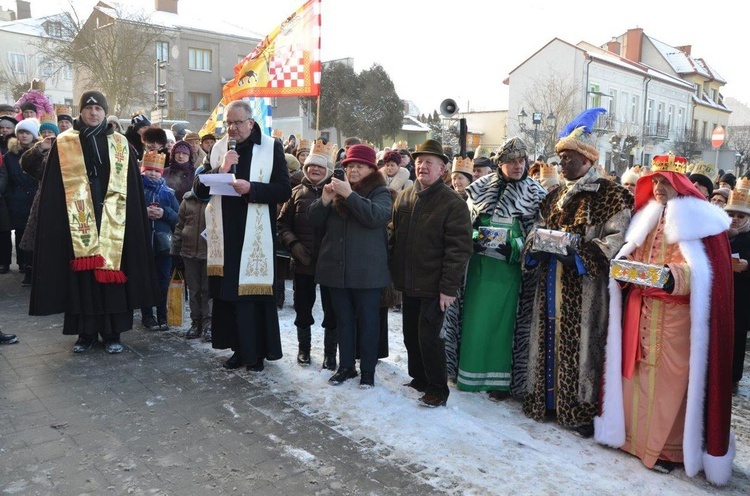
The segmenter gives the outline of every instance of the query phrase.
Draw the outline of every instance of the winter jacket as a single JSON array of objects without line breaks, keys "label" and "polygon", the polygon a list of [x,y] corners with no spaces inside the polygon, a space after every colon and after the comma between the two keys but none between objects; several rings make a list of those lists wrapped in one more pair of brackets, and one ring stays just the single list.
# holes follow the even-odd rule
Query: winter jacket
[{"label": "winter jacket", "polygon": [[[41,141],[36,143],[32,148],[23,153],[20,160],[20,164],[23,171],[30,176],[34,177],[37,181],[41,181],[43,175],[47,157],[50,149],[45,150],[41,148]],[[19,245],[21,249],[28,251],[34,251],[34,243],[36,236],[36,229],[41,189],[38,189],[34,197],[24,233]]]},{"label": "winter jacket", "polygon": [[314,275],[316,263],[323,237],[324,229],[320,227],[315,227],[308,218],[308,209],[313,202],[321,197],[323,184],[314,185],[304,176],[302,182],[292,189],[292,196],[282,207],[277,223],[277,230],[279,241],[291,252],[292,246],[297,243],[301,243],[310,255],[311,261],[310,265],[304,265],[292,256],[291,267],[293,272],[301,274]]},{"label": "winter jacket", "polygon": [[315,270],[316,282],[322,285],[337,288],[362,289],[386,288],[390,282],[387,261],[387,236],[386,225],[389,219],[392,201],[381,174],[371,173],[360,181],[352,186],[353,191],[346,200],[338,196],[326,207],[319,198],[310,205],[308,212],[310,223],[319,228],[326,228],[318,256]]},{"label": "winter jacket", "polygon": [[395,288],[413,297],[433,298],[440,295],[456,296],[464,275],[466,266],[473,251],[471,218],[466,203],[452,190],[439,180],[426,189],[422,189],[419,181],[399,194],[393,207],[392,234],[389,242],[391,270]]},{"label": "winter jacket", "polygon": [[20,161],[22,155],[26,150],[21,147],[16,138],[9,141],[9,150],[3,157],[3,163],[8,175],[8,181],[5,196],[7,200],[10,217],[11,229],[25,229],[30,212],[34,197],[38,188],[39,181],[35,178],[23,172],[21,168]]},{"label": "winter jacket", "polygon": [[152,249],[154,247],[155,237],[155,233],[167,233],[172,234],[178,220],[178,215],[179,205],[172,189],[167,186],[163,177],[156,181],[152,180],[142,175],[143,182],[145,205],[147,206],[153,203],[158,203],[163,210],[163,216],[159,219],[150,219]]},{"label": "winter jacket", "polygon": [[174,190],[178,202],[181,202],[187,192],[192,190],[195,174],[195,169],[191,161],[189,161],[184,164],[178,164],[173,162],[170,167],[169,167],[164,170],[163,177],[168,187]]},{"label": "winter jacket", "polygon": [[178,215],[178,221],[174,231],[171,255],[178,255],[185,258],[191,258],[203,260],[207,259],[207,244],[206,240],[202,235],[206,228],[205,215],[205,209],[209,202],[201,200],[191,191],[184,195],[183,200],[180,204]]},{"label": "winter jacket", "polygon": [[2,156],[0,156],[0,232],[11,230],[10,223],[10,216],[5,195],[7,189],[8,177],[8,172],[2,161]]}]

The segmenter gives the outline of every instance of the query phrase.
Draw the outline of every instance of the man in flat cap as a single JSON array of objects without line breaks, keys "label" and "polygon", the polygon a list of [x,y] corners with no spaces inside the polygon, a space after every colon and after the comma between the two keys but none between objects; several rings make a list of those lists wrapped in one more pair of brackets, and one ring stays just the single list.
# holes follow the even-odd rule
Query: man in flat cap
[{"label": "man in flat cap", "polygon": [[100,91],[85,91],[80,98],[80,116],[75,119],[73,128],[59,135],[49,152],[47,169],[40,186],[41,190],[33,264],[30,315],[47,315],[64,313],[63,334],[79,336],[72,351],[81,354],[93,347],[101,336],[107,353],[114,354],[123,352],[119,334],[132,328],[134,309],[158,304],[159,295],[150,248],[150,233],[137,159],[126,138],[113,130],[106,120],[108,105],[106,98]]}]

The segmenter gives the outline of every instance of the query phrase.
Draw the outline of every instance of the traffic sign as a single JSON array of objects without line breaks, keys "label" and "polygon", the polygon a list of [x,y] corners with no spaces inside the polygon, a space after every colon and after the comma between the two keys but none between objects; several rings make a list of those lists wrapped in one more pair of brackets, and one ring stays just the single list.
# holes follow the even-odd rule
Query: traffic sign
[{"label": "traffic sign", "polygon": [[725,140],[725,132],[722,126],[717,126],[713,131],[711,138],[711,142],[713,147],[717,149],[721,147]]}]

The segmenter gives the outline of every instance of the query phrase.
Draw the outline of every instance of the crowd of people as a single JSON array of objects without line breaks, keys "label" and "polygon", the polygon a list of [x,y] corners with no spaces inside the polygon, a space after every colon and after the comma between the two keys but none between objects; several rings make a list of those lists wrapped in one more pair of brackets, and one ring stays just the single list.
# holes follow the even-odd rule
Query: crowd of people
[{"label": "crowd of people", "polygon": [[[525,414],[536,421],[553,421],[576,434],[636,455],[647,467],[667,473],[680,463],[690,477],[703,470],[711,483],[723,485],[730,479],[735,440],[730,427],[731,397],[741,379],[750,313],[743,301],[750,292],[750,179],[715,172],[715,166],[670,154],[655,156],[649,166],[632,166],[619,178],[601,168],[592,124],[603,109],[588,109],[564,128],[555,147],[555,161],[529,157],[525,142],[514,136],[494,151],[479,148],[464,158],[431,138],[411,149],[403,142],[381,151],[353,136],[339,149],[329,141],[265,135],[244,100],[226,105],[224,137],[153,126],[145,115],[136,114],[125,132],[108,116],[107,96],[93,89],[80,96],[80,115],[41,113],[32,102],[0,107],[0,196],[0,274],[10,271],[11,231],[15,231],[17,264],[30,288],[30,315],[64,314],[63,333],[78,336],[72,352],[85,353],[101,340],[108,354],[122,353],[121,333],[132,329],[136,309],[144,329],[167,331],[167,291],[174,270],[182,271],[188,287],[190,326],[182,336],[211,342],[214,348],[233,350],[222,367],[262,372],[266,361],[282,358],[278,307],[286,276],[292,279],[299,366],[310,366],[315,320],[312,309],[319,294],[323,311],[323,368],[333,372],[327,382],[335,387],[359,376],[359,388],[374,388],[378,361],[388,356],[388,311],[400,311],[410,381],[404,385],[421,393],[418,404],[431,409],[446,405],[453,385],[458,391],[486,392],[491,401],[520,401]],[[205,182],[226,178],[232,193],[215,194]],[[17,336],[0,332],[0,344],[17,343]]]}]

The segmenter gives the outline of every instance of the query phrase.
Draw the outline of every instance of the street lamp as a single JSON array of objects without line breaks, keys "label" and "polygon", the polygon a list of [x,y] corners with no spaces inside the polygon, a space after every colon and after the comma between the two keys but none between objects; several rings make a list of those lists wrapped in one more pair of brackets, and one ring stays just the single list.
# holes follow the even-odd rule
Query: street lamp
[{"label": "street lamp", "polygon": [[[538,129],[543,120],[543,112],[532,112],[532,123],[534,126],[534,160],[538,152]],[[545,127],[548,133],[554,133],[556,124],[556,117],[553,112],[550,112],[546,118],[547,123]],[[525,120],[528,116],[524,109],[522,108],[517,117],[518,117],[519,128],[523,133],[527,133],[527,128]],[[529,130],[527,134],[531,134]]]}]

